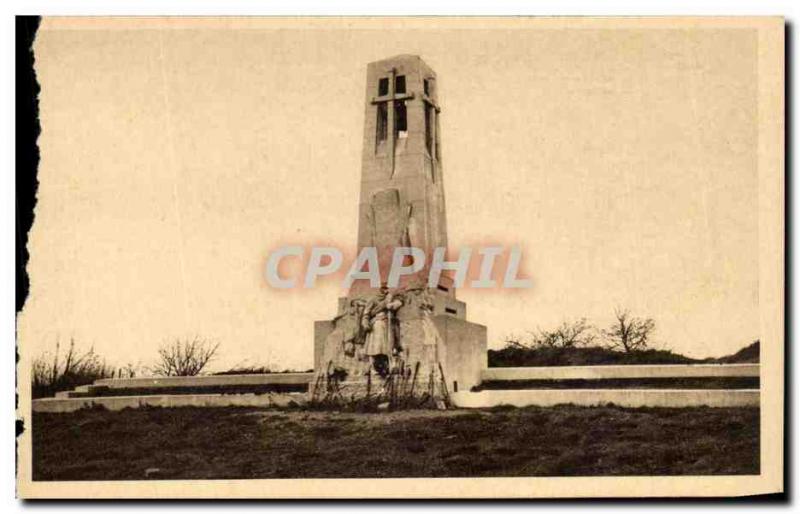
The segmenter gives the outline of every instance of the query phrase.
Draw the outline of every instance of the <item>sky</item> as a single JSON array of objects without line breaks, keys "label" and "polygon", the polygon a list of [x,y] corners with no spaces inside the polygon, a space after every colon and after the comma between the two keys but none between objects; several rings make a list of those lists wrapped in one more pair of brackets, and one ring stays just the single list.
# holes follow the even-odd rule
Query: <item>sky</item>
[{"label": "sky", "polygon": [[729,355],[758,337],[757,39],[755,31],[742,29],[545,29],[520,25],[503,29],[479,24],[378,28],[368,23],[317,25],[303,29],[296,24],[208,22],[195,26],[77,25],[45,19],[34,46],[41,113],[39,188],[30,245],[31,294],[18,321],[20,343],[34,355],[71,339],[120,364],[152,364],[159,344],[195,335],[222,343],[213,370],[248,364],[307,370],[313,362],[313,321],[333,317],[340,285],[323,281],[313,290],[277,291],[268,287],[262,272],[269,251],[283,244],[327,244],[355,250],[366,64],[397,54],[419,54],[438,74],[442,152],[450,248],[491,243],[521,246],[524,272],[534,284],[526,290],[459,290],[457,296],[468,304],[468,320],[488,326],[489,348],[499,348],[505,336],[584,317],[602,327],[610,323],[616,306],[656,320],[656,345],[695,357]]}]

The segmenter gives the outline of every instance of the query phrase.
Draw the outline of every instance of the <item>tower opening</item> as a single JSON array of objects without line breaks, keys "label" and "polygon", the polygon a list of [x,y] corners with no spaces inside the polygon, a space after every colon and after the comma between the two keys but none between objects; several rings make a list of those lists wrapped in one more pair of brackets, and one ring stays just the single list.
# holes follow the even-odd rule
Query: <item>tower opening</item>
[{"label": "tower opening", "polygon": [[395,137],[403,139],[407,137],[408,133],[407,118],[407,109],[405,100],[396,100],[394,103]]},{"label": "tower opening", "polygon": [[376,138],[376,143],[378,144],[386,140],[388,135],[388,112],[387,105],[385,102],[378,104],[377,109]]},{"label": "tower opening", "polygon": [[379,78],[378,91],[378,95],[380,96],[384,96],[388,95],[389,91],[389,79],[387,78],[381,78],[380,80]]},{"label": "tower opening", "polygon": [[406,94],[406,78],[403,74],[395,77],[395,94]]},{"label": "tower opening", "polygon": [[433,138],[432,129],[434,110],[431,105],[426,102],[424,106],[424,114],[425,136],[425,145],[429,156],[434,157],[433,152]]}]

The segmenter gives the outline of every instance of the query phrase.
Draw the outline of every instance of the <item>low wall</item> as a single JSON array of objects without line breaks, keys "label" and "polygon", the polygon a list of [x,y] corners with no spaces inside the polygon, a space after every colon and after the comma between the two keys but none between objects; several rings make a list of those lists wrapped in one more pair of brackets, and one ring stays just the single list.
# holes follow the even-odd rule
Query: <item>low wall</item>
[{"label": "low wall", "polygon": [[689,407],[698,406],[721,407],[759,406],[759,390],[715,390],[693,389],[689,390],[661,389],[638,390],[634,389],[587,389],[575,390],[537,389],[539,390],[486,390],[478,392],[460,392],[451,394],[451,400],[455,406],[463,408],[485,408],[506,405],[521,407],[530,406],[552,406],[560,404],[570,404],[586,406],[604,405],[611,403],[624,407]]},{"label": "low wall", "polygon": [[308,384],[313,378],[315,373],[272,373],[266,374],[220,375],[209,375],[189,377],[150,377],[123,379],[102,379],[95,381],[94,385],[112,388],[142,388],[175,387],[229,386],[246,385],[291,384]]},{"label": "low wall", "polygon": [[533,380],[540,379],[548,380],[571,379],[664,378],[730,377],[759,377],[759,364],[694,364],[692,365],[624,365],[578,366],[524,367],[495,367],[485,368],[481,375],[483,381]]},{"label": "low wall", "polygon": [[442,343],[439,349],[439,358],[443,366],[448,391],[461,390],[467,390],[481,383],[483,370],[487,367],[487,330],[485,326],[447,315],[439,315],[432,318],[439,333]]},{"label": "low wall", "polygon": [[235,406],[258,407],[280,407],[287,406],[293,402],[299,404],[305,403],[308,396],[304,393],[269,393],[267,394],[236,394],[232,395],[216,394],[169,395],[74,398],[67,399],[55,398],[46,398],[34,400],[31,405],[34,412],[55,412],[59,413],[70,412],[85,408],[100,406],[108,410],[115,411],[127,408],[152,407],[222,407]]}]

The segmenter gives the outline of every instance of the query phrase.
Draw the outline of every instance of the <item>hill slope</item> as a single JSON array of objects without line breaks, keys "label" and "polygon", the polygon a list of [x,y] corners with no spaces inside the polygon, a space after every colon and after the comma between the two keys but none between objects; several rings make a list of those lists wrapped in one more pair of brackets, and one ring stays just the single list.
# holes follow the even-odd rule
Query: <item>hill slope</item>
[{"label": "hill slope", "polygon": [[725,363],[760,363],[760,341],[756,340],[756,341],[740,350],[734,354],[716,359],[713,359],[714,362]]}]

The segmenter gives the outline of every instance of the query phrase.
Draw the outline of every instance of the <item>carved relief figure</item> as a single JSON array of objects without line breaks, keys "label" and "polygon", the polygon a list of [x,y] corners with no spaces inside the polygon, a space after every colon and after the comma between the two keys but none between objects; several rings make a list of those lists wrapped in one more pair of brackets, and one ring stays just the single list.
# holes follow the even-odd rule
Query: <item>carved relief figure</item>
[{"label": "carved relief figure", "polygon": [[373,194],[370,205],[366,215],[370,228],[372,239],[372,245],[380,249],[392,248],[396,246],[411,246],[412,242],[409,236],[409,228],[412,216],[412,204],[401,205],[399,191],[393,188],[380,191]]},{"label": "carved relief figure", "polygon": [[361,319],[364,307],[364,301],[359,299],[350,301],[347,311],[342,317],[340,322],[337,324],[337,328],[341,327],[343,351],[346,356],[359,358],[363,356],[363,346],[365,342],[365,331],[361,323]]},{"label": "carved relief figure", "polygon": [[362,318],[362,327],[367,333],[364,354],[371,359],[373,368],[381,376],[386,376],[390,368],[390,359],[400,351],[400,346],[397,336],[395,315],[397,310],[403,305],[402,297],[393,295],[386,287],[382,287],[374,297],[368,302],[363,311]]}]

